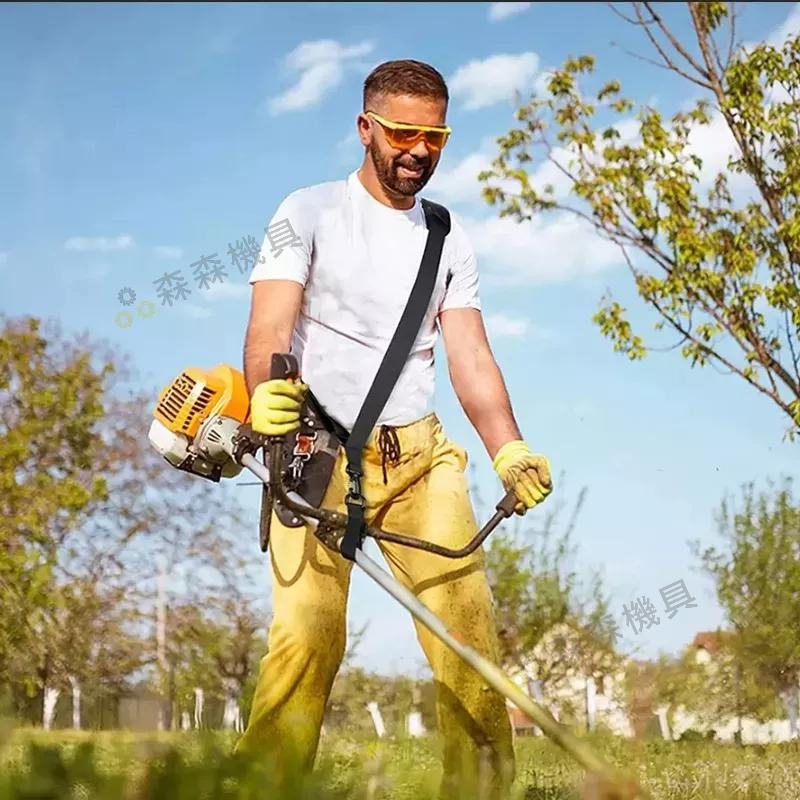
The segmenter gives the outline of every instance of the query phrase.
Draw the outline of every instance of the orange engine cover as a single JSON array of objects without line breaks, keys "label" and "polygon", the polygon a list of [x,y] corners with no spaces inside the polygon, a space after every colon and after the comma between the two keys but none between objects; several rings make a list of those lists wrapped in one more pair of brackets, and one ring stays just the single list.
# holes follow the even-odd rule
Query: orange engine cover
[{"label": "orange engine cover", "polygon": [[249,420],[249,397],[243,373],[227,365],[221,364],[209,371],[192,367],[185,370],[160,392],[153,416],[174,432],[183,434],[193,440],[202,423],[211,415],[231,417],[243,423]]}]

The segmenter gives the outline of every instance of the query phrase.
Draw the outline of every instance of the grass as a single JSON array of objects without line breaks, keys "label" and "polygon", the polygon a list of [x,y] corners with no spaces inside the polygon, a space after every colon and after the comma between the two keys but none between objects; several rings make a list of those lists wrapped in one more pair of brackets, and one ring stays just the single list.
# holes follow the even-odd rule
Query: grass
[{"label": "grass", "polygon": [[[225,734],[136,734],[120,732],[84,733],[18,730],[7,733],[0,757],[0,800],[252,800],[278,797],[270,788],[269,765],[248,763],[231,755],[235,737]],[[800,748],[797,744],[739,747],[703,742],[671,743],[656,741],[641,743],[608,737],[595,737],[595,743],[615,765],[629,769],[654,800],[790,800],[800,797]],[[434,800],[440,774],[438,747],[433,740],[363,741],[331,736],[324,738],[317,769],[282,797],[303,800]],[[582,772],[548,741],[527,738],[517,740],[517,777],[514,800],[578,800]]]}]

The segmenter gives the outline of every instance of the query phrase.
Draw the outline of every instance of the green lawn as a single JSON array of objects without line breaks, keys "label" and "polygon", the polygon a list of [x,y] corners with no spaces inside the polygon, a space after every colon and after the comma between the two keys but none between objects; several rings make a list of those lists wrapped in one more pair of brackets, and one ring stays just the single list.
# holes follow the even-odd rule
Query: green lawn
[{"label": "green lawn", "polygon": [[[245,764],[231,756],[233,736],[184,734],[147,735],[113,732],[83,733],[18,730],[6,735],[0,761],[0,800],[235,800],[275,797],[269,790],[269,769],[263,765]],[[737,748],[703,742],[683,743],[650,742],[638,744],[627,740],[599,737],[593,740],[612,762],[633,772],[655,800],[792,800],[800,797],[800,746],[790,745]],[[324,738],[318,767],[313,778],[290,794],[294,800],[434,800],[439,774],[438,753],[434,741],[367,742],[331,736]],[[517,741],[518,773],[515,796],[521,800],[576,800],[582,773],[552,745],[543,740],[524,738]]]}]

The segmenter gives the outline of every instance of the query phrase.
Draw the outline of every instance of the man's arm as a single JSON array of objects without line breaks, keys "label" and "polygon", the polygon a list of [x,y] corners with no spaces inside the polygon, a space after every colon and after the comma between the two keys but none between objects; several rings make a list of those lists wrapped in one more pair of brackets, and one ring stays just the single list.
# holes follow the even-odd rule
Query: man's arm
[{"label": "man's arm", "polygon": [[257,385],[268,380],[272,354],[289,352],[292,334],[301,305],[304,288],[300,283],[290,280],[261,280],[254,283],[251,299],[251,309],[244,344],[244,373],[248,392],[251,398]]},{"label": "man's arm", "polygon": [[474,308],[453,308],[442,311],[439,317],[448,363],[450,379],[461,406],[478,434],[492,460],[503,445],[510,441],[523,439],[514,417],[509,396],[501,372],[490,349],[481,312]]}]

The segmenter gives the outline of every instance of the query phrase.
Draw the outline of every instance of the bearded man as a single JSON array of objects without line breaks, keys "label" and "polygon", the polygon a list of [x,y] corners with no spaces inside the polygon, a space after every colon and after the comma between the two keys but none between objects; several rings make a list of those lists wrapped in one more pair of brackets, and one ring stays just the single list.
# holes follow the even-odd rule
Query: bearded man
[{"label": "bearded man", "polygon": [[[344,179],[298,189],[287,196],[272,216],[261,253],[251,273],[252,298],[243,359],[254,431],[273,436],[292,434],[300,425],[301,410],[310,393],[329,419],[350,432],[395,330],[415,281],[428,234],[425,207],[418,195],[434,173],[450,133],[446,118],[449,96],[444,79],[433,67],[411,59],[380,64],[366,79],[357,127],[365,152],[363,164]],[[402,372],[363,450],[363,491],[366,523],[460,549],[478,530],[466,481],[467,452],[447,435],[432,405],[434,386],[434,345],[442,333],[452,386],[504,486],[516,494],[520,515],[545,499],[552,489],[548,459],[531,451],[517,426],[503,378],[488,343],[481,311],[476,260],[468,236],[457,220],[451,217],[428,310]],[[271,755],[278,764],[312,768],[328,697],[346,648],[346,606],[353,561],[325,548],[308,528],[288,527],[273,515],[269,532],[273,618],[247,728],[237,748],[242,752]],[[438,728],[444,743],[441,797],[506,797],[514,772],[512,733],[505,700],[423,626],[417,622],[418,637],[436,683]],[[382,541],[379,545],[394,575],[468,644],[496,663],[498,656],[497,634],[482,550],[456,560]],[[321,505],[344,512],[348,481],[344,451],[340,449]],[[290,351],[299,359],[301,381],[270,379],[271,355]]]}]

